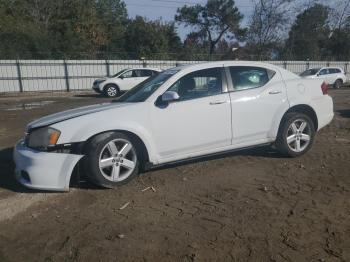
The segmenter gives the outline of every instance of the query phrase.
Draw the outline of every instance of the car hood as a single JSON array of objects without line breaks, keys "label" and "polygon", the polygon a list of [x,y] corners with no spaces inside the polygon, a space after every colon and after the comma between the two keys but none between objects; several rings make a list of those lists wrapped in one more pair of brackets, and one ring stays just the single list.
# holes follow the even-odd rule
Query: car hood
[{"label": "car hood", "polygon": [[123,107],[124,107],[131,104],[125,103],[115,103],[111,102],[113,103],[106,103],[94,105],[86,106],[69,110],[57,113],[43,117],[32,122],[28,124],[26,128],[27,132],[32,129],[44,126],[52,125],[52,124],[84,115],[90,114],[114,108]]},{"label": "car hood", "polygon": [[109,78],[107,77],[102,77],[104,78],[99,78],[94,81],[95,83],[99,82],[103,82],[107,80]]}]

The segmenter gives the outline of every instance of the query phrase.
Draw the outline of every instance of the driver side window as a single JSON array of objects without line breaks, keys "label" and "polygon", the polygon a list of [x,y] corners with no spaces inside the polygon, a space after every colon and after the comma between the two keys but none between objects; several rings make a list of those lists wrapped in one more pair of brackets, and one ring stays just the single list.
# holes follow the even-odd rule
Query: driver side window
[{"label": "driver side window", "polygon": [[180,97],[179,101],[189,100],[203,97],[216,95],[222,93],[222,79],[221,68],[213,68],[209,69],[201,70],[190,73],[180,79],[169,88],[168,91],[172,91],[177,92]]},{"label": "driver side window", "polygon": [[123,78],[129,78],[133,77],[133,70],[130,70],[126,72],[121,75]]}]

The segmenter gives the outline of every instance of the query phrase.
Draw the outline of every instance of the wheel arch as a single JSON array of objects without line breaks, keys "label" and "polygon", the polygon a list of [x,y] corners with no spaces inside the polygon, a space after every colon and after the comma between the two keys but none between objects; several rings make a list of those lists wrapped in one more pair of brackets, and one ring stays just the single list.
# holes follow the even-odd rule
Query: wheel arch
[{"label": "wheel arch", "polygon": [[116,132],[123,133],[123,134],[128,136],[129,137],[134,141],[135,141],[136,146],[141,152],[142,160],[147,162],[150,158],[149,155],[149,151],[145,143],[138,135],[133,132],[126,130],[120,129],[116,129],[114,130],[110,130],[97,133],[91,136],[86,140],[83,143],[82,148],[82,152],[85,156],[86,152],[87,146],[92,139],[99,135],[104,134]]},{"label": "wheel arch", "polygon": [[68,174],[67,181],[67,187],[69,187],[69,185],[77,182],[81,176],[80,171],[81,170],[83,169],[82,165],[85,158],[86,154],[87,147],[90,141],[99,135],[116,132],[122,133],[126,135],[132,139],[137,144],[135,145],[141,152],[141,160],[140,164],[141,172],[144,168],[145,170],[145,166],[149,161],[150,157],[149,154],[149,150],[148,150],[146,145],[142,139],[136,134],[132,132],[126,130],[120,129],[116,129],[114,130],[110,130],[97,133],[91,136],[83,142],[81,143],[80,148],[80,153],[85,156],[83,156],[76,164],[71,173],[72,174]]},{"label": "wheel arch", "polygon": [[289,113],[301,113],[307,115],[312,121],[316,130],[318,130],[318,120],[317,115],[315,111],[310,105],[304,104],[298,104],[300,105],[295,105],[291,107],[284,113],[279,125],[278,132],[279,134],[283,121],[285,120],[285,116]]},{"label": "wheel arch", "polygon": [[102,91],[105,92],[106,92],[106,88],[109,86],[114,86],[118,89],[119,93],[121,90],[118,84],[114,82],[107,82],[106,84],[105,82],[102,88]]}]

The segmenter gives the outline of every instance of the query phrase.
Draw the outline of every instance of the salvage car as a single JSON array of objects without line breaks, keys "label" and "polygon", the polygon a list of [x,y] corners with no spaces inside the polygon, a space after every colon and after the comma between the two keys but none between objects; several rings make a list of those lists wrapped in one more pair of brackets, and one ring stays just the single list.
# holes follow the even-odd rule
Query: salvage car
[{"label": "salvage car", "polygon": [[122,70],[114,75],[113,76],[99,79],[96,79],[93,83],[92,89],[96,92],[104,95],[108,97],[115,97],[120,95],[121,93],[129,90],[138,84],[150,77],[157,74],[161,71],[160,69],[150,68],[136,68],[132,69],[126,69]]},{"label": "salvage car", "polygon": [[311,68],[306,70],[300,74],[301,77],[308,78],[315,78],[323,80],[326,84],[331,85],[336,89],[338,89],[345,83],[347,79],[344,72],[342,68],[336,67],[323,67],[321,68]]},{"label": "salvage car", "polygon": [[148,79],[110,103],[88,106],[54,114],[42,118],[28,124],[25,138],[19,141],[14,150],[14,159],[16,166],[16,177],[21,184],[30,188],[50,190],[68,190],[73,171],[78,165],[91,182],[104,187],[111,188],[127,183],[141,172],[157,166],[239,149],[263,145],[274,145],[284,156],[297,157],[308,151],[312,146],[316,132],[331,122],[334,114],[332,98],[327,94],[328,87],[323,81],[316,79],[305,79],[282,68],[270,64],[251,62],[227,61],[229,62],[214,62],[183,66],[166,70]]}]

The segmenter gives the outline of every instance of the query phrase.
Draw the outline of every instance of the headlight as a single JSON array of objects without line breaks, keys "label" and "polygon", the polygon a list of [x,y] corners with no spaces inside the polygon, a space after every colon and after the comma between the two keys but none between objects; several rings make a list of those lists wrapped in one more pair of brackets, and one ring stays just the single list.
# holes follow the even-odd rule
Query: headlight
[{"label": "headlight", "polygon": [[28,147],[40,149],[46,149],[51,146],[55,146],[58,140],[61,133],[60,131],[50,127],[44,127],[42,128],[36,129],[32,131],[27,135],[26,140],[26,144]]}]

